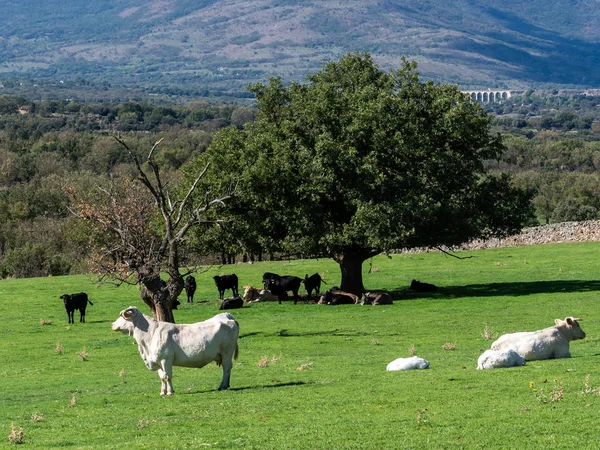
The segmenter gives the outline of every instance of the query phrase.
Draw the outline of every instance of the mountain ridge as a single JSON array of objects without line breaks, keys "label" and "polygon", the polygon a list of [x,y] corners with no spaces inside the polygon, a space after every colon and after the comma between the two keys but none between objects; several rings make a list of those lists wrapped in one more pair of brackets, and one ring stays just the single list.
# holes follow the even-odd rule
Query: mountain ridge
[{"label": "mountain ridge", "polygon": [[493,0],[457,0],[450,5],[440,0],[424,0],[416,4],[407,0],[322,1],[256,0],[237,2],[230,0],[107,0],[101,2],[81,2],[77,0],[48,0],[42,4],[34,0],[9,0],[4,12],[5,19],[0,25],[0,78],[25,77],[41,80],[83,79],[92,82],[106,82],[124,85],[165,86],[200,86],[220,92],[241,93],[249,83],[266,81],[270,76],[280,76],[286,81],[304,79],[307,73],[318,71],[326,61],[339,59],[347,51],[368,51],[383,69],[399,68],[402,56],[417,61],[422,78],[457,84],[466,89],[494,87],[517,89],[544,86],[599,87],[600,83],[600,13],[592,0],[508,2]]}]

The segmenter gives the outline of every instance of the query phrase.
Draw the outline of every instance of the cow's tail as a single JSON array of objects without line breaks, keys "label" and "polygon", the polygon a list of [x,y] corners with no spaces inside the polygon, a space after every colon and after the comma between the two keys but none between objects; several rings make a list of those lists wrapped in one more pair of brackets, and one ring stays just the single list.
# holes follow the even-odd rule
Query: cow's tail
[{"label": "cow's tail", "polygon": [[238,344],[236,341],[236,344],[234,354],[234,360],[237,361],[238,359],[239,351]]},{"label": "cow's tail", "polygon": [[87,298],[87,302],[91,305],[93,306],[93,303],[88,299]]}]

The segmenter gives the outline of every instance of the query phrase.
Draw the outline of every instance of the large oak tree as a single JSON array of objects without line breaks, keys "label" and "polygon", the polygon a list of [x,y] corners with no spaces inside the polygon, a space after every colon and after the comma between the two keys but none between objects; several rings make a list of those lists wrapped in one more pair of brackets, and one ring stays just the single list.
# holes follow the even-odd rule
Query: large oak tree
[{"label": "large oak tree", "polygon": [[475,238],[505,235],[517,232],[531,216],[530,195],[512,186],[508,177],[488,175],[483,161],[499,157],[503,149],[501,138],[490,133],[490,118],[480,106],[453,86],[420,81],[415,64],[404,60],[401,70],[387,72],[381,71],[368,54],[351,53],[307,78],[306,83],[283,84],[278,78],[251,87],[257,98],[257,119],[242,130],[230,128],[219,133],[206,153],[194,163],[201,167],[209,159],[215,161],[212,183],[238,182],[238,193],[219,214],[226,219],[210,246],[204,238],[204,244],[214,249],[225,239],[228,246],[237,242],[244,251],[285,251],[304,255],[332,257],[341,267],[341,288],[357,294],[363,292],[362,265],[365,260],[384,251],[409,247],[452,247]]}]

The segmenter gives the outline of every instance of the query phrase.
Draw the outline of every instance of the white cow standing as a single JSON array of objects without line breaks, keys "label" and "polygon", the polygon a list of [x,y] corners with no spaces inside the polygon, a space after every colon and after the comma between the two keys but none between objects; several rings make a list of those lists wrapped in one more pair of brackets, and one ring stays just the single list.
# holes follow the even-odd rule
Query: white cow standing
[{"label": "white cow standing", "polygon": [[511,349],[515,351],[527,361],[570,357],[569,344],[572,340],[584,339],[586,335],[577,322],[582,319],[571,317],[566,317],[565,320],[555,319],[555,326],[532,332],[519,332],[510,334],[506,334],[502,336],[492,344],[491,349],[497,351],[505,351]]},{"label": "white cow standing", "polygon": [[161,383],[161,390],[160,395],[170,395],[174,393],[172,385],[172,366],[200,368],[214,361],[223,367],[223,377],[218,390],[229,389],[231,368],[233,364],[232,359],[238,359],[238,345],[239,325],[230,313],[221,313],[208,320],[191,324],[175,324],[156,320],[140,312],[137,308],[132,306],[120,312],[120,316],[112,325],[112,330],[122,332],[131,336],[136,340],[140,354],[147,368],[158,372]]}]

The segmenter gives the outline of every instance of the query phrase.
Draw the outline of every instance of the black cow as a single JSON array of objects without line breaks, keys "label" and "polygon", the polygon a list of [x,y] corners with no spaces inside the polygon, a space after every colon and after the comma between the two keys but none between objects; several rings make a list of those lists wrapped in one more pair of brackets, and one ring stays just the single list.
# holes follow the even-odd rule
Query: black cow
[{"label": "black cow", "polygon": [[233,297],[235,298],[229,299],[225,299],[222,303],[219,309],[222,310],[233,309],[242,308],[244,303],[243,299],[238,296]]},{"label": "black cow", "polygon": [[279,278],[281,277],[277,274],[268,272],[266,272],[263,274],[262,281],[264,289],[267,289],[267,286],[269,282],[272,278]]},{"label": "black cow", "polygon": [[314,289],[315,295],[319,297],[320,291],[321,282],[324,282],[319,274],[315,273],[309,277],[307,273],[303,281],[309,298],[311,298],[311,294]]},{"label": "black cow", "polygon": [[85,322],[85,313],[88,301],[93,307],[93,304],[88,298],[87,294],[82,292],[83,293],[69,294],[65,294],[59,297],[63,300],[68,315],[69,323],[74,323],[74,311],[79,309],[80,313],[80,322]]},{"label": "black cow", "polygon": [[418,292],[433,292],[437,291],[437,287],[433,284],[425,283],[413,279],[410,286],[410,289],[415,291]]},{"label": "black cow", "polygon": [[187,301],[188,303],[193,302],[194,293],[195,293],[197,285],[196,286],[196,281],[194,277],[190,275],[186,278],[185,285],[185,289],[187,297]]},{"label": "black cow", "polygon": [[230,274],[232,275],[214,276],[213,278],[217,287],[219,291],[219,296],[222,301],[224,297],[224,293],[226,289],[231,289],[233,297],[239,297],[238,290],[238,278],[236,274]]},{"label": "black cow", "polygon": [[[292,291],[294,298],[294,304],[296,304],[299,297],[298,294],[299,289],[302,282],[302,279],[298,277],[289,275],[281,276],[271,273],[265,273],[263,276],[263,281],[265,284],[265,288],[273,293],[273,294],[278,296],[280,305],[282,303],[282,299],[286,297],[288,291]],[[265,282],[266,275],[267,277]]]}]

